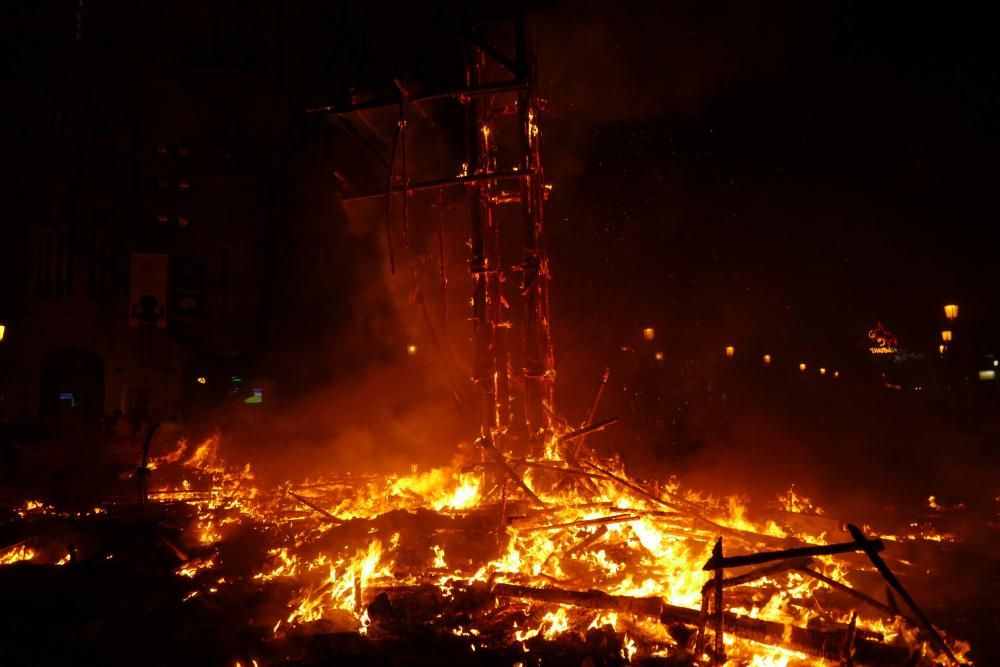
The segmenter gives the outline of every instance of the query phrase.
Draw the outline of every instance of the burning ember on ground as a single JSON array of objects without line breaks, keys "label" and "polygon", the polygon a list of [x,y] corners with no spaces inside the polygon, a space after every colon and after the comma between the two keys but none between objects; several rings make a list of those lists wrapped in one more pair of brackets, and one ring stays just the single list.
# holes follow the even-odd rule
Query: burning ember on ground
[{"label": "burning ember on ground", "polygon": [[[289,640],[304,636],[356,636],[373,645],[391,645],[397,638],[415,635],[459,651],[472,661],[481,653],[510,664],[564,664],[568,655],[590,656],[590,664],[863,665],[966,664],[967,644],[932,627],[901,583],[926,575],[898,556],[900,541],[956,539],[918,526],[910,536],[877,538],[862,527],[844,526],[792,487],[752,519],[742,499],[705,497],[670,480],[642,480],[628,474],[617,460],[597,458],[571,433],[550,439],[544,456],[529,459],[504,456],[484,463],[471,447],[450,466],[398,476],[333,476],[261,489],[250,467],[229,464],[218,456],[222,435],[194,444],[184,441],[150,462],[154,481],[145,510],[164,514],[157,537],[176,563],[174,573],[190,609],[243,602],[248,626],[256,633],[253,655],[234,656],[234,665],[283,663]],[[55,546],[66,543],[50,530],[0,553],[0,563],[67,564],[82,555]],[[17,510],[16,521],[46,523],[60,518],[50,506],[30,501]],[[62,517],[85,522],[136,509],[133,504]],[[928,506],[944,511],[932,496]]]}]

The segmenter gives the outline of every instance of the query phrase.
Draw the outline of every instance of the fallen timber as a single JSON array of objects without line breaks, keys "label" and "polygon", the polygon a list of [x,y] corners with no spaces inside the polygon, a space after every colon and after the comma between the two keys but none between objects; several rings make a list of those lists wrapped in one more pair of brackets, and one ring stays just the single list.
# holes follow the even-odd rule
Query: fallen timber
[{"label": "fallen timber", "polygon": [[[597,591],[579,591],[554,588],[540,588],[502,583],[493,585],[492,592],[495,597],[528,600],[655,617],[665,624],[678,624],[697,626],[700,622],[702,611],[668,604],[660,597],[642,597],[617,596]],[[725,612],[723,614],[726,632],[740,638],[775,646],[780,646],[830,660],[839,660],[852,631],[849,627],[817,628],[806,628]],[[882,643],[879,633],[854,629],[854,660],[856,665],[887,666],[898,666],[906,664],[912,654],[907,646]]]}]

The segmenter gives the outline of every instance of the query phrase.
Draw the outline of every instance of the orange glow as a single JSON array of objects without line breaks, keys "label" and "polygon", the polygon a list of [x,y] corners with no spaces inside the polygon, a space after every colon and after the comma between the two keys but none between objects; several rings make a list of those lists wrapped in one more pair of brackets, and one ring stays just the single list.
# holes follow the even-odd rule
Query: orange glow
[{"label": "orange glow", "polygon": [[947,348],[945,344],[940,344],[939,347],[939,353],[942,355],[946,354],[945,353]]},{"label": "orange glow", "polygon": [[203,376],[200,376],[196,378],[196,382],[199,384],[204,385],[207,383],[207,378]]},{"label": "orange glow", "polygon": [[835,378],[839,378],[840,374],[839,371],[835,370],[833,374],[834,379]]},{"label": "orange glow", "polygon": [[407,347],[407,354],[413,356],[411,355],[416,355],[418,350],[417,346],[414,344],[409,344]]},{"label": "orange glow", "polygon": [[663,361],[664,359],[664,353],[660,351],[656,351],[654,355],[655,360],[659,361]]},{"label": "orange glow", "polygon": [[959,311],[959,306],[954,304],[944,305],[944,309],[946,317],[949,321],[953,321],[957,318]]},{"label": "orange glow", "polygon": [[952,331],[950,330],[943,330],[941,333],[941,337],[944,342],[951,342],[953,338]]},{"label": "orange glow", "polygon": [[826,373],[826,369],[825,367],[821,367],[819,370],[819,371],[821,375],[825,375]]},{"label": "orange glow", "polygon": [[765,365],[769,365],[771,363],[772,359],[771,355],[770,354],[766,354],[764,355],[763,356],[763,362]]},{"label": "orange glow", "polygon": [[807,366],[805,363],[801,363],[800,362],[799,367],[800,372],[805,372],[807,368]]},{"label": "orange glow", "polygon": [[733,358],[735,353],[735,349],[734,346],[726,346],[725,351],[727,358]]},{"label": "orange glow", "polygon": [[644,340],[649,341],[654,340],[655,336],[655,331],[653,327],[648,327],[643,329],[643,336]]}]

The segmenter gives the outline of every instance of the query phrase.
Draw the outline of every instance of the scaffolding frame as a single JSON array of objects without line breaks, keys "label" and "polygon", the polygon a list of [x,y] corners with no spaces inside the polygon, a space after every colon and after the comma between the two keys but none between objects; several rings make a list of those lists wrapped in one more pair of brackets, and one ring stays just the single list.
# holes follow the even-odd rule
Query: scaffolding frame
[{"label": "scaffolding frame", "polygon": [[[343,117],[368,110],[398,106],[399,121],[392,145],[387,188],[381,192],[346,195],[344,201],[386,197],[386,230],[391,268],[395,271],[391,229],[391,206],[394,194],[401,193],[404,241],[408,234],[409,195],[420,190],[466,187],[471,205],[471,249],[469,264],[472,281],[472,316],[474,336],[472,379],[478,390],[481,445],[492,450],[514,424],[511,399],[512,384],[524,392],[524,422],[531,448],[537,451],[553,431],[555,367],[549,315],[550,268],[545,236],[543,211],[546,189],[541,161],[539,120],[542,105],[538,93],[535,42],[522,19],[498,22],[513,33],[514,55],[508,56],[501,47],[485,38],[479,28],[488,24],[471,24],[462,35],[465,81],[458,87],[410,92],[396,79],[396,95],[340,105],[324,105],[307,110],[313,115]],[[448,98],[455,99],[465,106],[466,167],[461,175],[410,182],[406,162],[406,119],[411,108],[420,111],[420,103]],[[523,232],[521,251],[519,293],[523,311],[522,366],[519,377],[510,365],[511,324],[505,316],[501,285],[507,281],[501,261],[502,239],[497,207],[518,204]],[[497,167],[496,118],[516,113],[518,130],[517,165],[502,169]],[[513,104],[497,106],[498,96],[514,96]],[[395,170],[397,151],[400,155],[402,177],[397,179]]]}]

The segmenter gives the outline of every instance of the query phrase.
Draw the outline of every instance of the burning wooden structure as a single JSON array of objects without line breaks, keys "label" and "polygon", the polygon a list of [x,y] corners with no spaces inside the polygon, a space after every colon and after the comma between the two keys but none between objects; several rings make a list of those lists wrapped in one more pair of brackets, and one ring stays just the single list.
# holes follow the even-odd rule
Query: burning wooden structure
[{"label": "burning wooden structure", "polygon": [[[586,446],[586,437],[615,422],[597,419],[600,390],[583,426],[574,430],[557,418],[553,404],[554,367],[548,310],[548,270],[542,210],[546,189],[540,157],[539,102],[530,41],[521,23],[511,25],[512,57],[473,28],[466,37],[465,85],[457,89],[411,92],[399,83],[395,100],[372,99],[313,110],[318,114],[353,114],[389,103],[399,108],[385,200],[401,195],[403,240],[408,234],[408,196],[418,190],[462,186],[470,190],[472,307],[475,335],[473,378],[480,395],[480,438],[449,467],[398,476],[331,476],[268,488],[258,485],[249,466],[230,465],[219,456],[220,436],[152,456],[145,450],[137,473],[138,503],[123,498],[80,515],[68,515],[36,502],[19,507],[0,555],[0,563],[23,569],[42,563],[69,568],[123,558],[124,548],[109,547],[100,528],[119,521],[142,527],[146,558],[171,571],[173,585],[158,584],[182,612],[202,619],[208,610],[234,609],[226,618],[240,638],[228,658],[238,665],[319,664],[333,657],[359,662],[438,664],[444,658],[461,664],[866,665],[966,664],[964,643],[942,636],[900,581],[919,574],[880,540],[826,516],[794,493],[767,515],[751,520],[738,500],[705,497],[670,480],[642,480],[628,473],[619,460],[602,458]],[[466,106],[467,162],[459,175],[422,182],[410,181],[407,165],[407,119],[421,103],[444,97],[461,99]],[[519,206],[523,231],[518,287],[510,290],[501,254],[497,208]],[[515,293],[522,303],[522,372],[513,372],[507,308]],[[499,119],[514,118],[518,143],[516,165],[498,167]],[[510,396],[517,388],[524,396],[523,416],[514,416]],[[533,446],[515,455],[512,445],[522,434]],[[387,204],[387,240],[391,256],[394,224]]]}]

